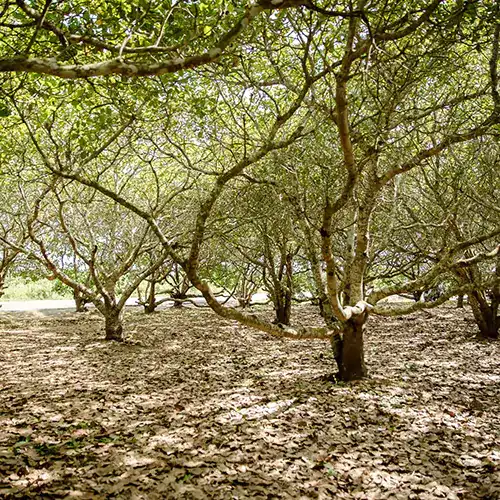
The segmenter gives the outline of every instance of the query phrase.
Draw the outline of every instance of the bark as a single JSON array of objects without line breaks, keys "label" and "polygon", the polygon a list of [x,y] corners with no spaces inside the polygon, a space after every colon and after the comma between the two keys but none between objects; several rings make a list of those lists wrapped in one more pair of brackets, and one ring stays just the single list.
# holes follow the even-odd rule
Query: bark
[{"label": "bark", "polygon": [[486,295],[483,291],[474,291],[469,294],[469,302],[481,337],[487,339],[498,339],[499,337],[500,319],[498,315],[498,303],[493,296],[491,303],[488,303]]},{"label": "bark", "polygon": [[291,317],[291,296],[290,298],[286,292],[280,297],[275,306],[275,324],[290,325]]},{"label": "bark", "polygon": [[157,304],[154,302],[148,302],[143,305],[145,314],[151,314],[155,312]]},{"label": "bark", "polygon": [[463,295],[459,295],[457,301],[457,308],[463,309],[464,307],[464,295],[462,294]]},{"label": "bark", "polygon": [[179,308],[183,307],[183,301],[188,299],[188,297],[186,293],[182,292],[177,292],[171,294],[172,299],[174,299],[174,307]]},{"label": "bark", "polygon": [[476,255],[472,255],[468,248],[466,254],[466,258],[461,261],[471,263],[470,266],[464,268],[460,266],[455,269],[457,276],[464,282],[469,284],[473,287],[468,294],[468,300],[472,310],[475,321],[479,329],[479,334],[482,338],[489,339],[495,339],[499,338],[500,319],[498,316],[498,312],[500,301],[500,259],[500,245],[488,254],[496,258],[496,267],[494,276],[495,280],[491,290],[481,289],[481,284],[483,281],[481,271],[476,262]]},{"label": "bark", "polygon": [[157,306],[155,294],[156,292],[156,283],[153,275],[153,278],[149,285],[148,296],[145,303],[143,304],[145,314],[152,314],[155,310]]},{"label": "bark", "polygon": [[78,290],[74,290],[73,293],[74,300],[75,302],[75,306],[76,312],[86,312],[87,310],[86,306],[87,302],[80,292]]},{"label": "bark", "polygon": [[292,288],[293,284],[292,279],[292,257],[289,253],[286,257],[285,271],[286,275],[286,285],[283,287],[281,280],[276,283],[279,289],[276,292],[277,301],[275,305],[276,321],[277,324],[290,325],[291,317],[292,295],[293,295]]},{"label": "bark", "polygon": [[124,341],[123,332],[122,309],[115,307],[111,307],[106,309],[104,313],[105,321],[105,339],[107,340]]},{"label": "bark", "polygon": [[249,307],[251,301],[251,297],[238,297],[237,299],[239,307],[243,308],[241,309],[247,309],[245,308]]},{"label": "bark", "polygon": [[338,320],[334,314],[331,307],[330,302],[326,294],[322,294],[324,295],[318,299],[318,304],[321,316],[325,322],[326,326],[332,327]]},{"label": "bark", "polygon": [[343,381],[348,381],[359,380],[367,376],[367,371],[364,359],[364,332],[368,314],[365,312],[360,315],[354,316],[344,323],[342,337],[339,335],[332,335],[332,347],[337,364],[339,369],[338,378]]}]

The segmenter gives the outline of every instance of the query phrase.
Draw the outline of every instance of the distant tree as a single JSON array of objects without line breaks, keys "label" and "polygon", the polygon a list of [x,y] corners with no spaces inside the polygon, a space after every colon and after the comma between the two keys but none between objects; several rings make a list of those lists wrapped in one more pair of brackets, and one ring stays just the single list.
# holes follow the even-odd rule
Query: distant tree
[{"label": "distant tree", "polygon": [[[241,290],[251,277],[256,286],[249,288],[256,290],[259,284],[267,293],[274,307],[276,324],[289,325],[291,320],[292,302],[295,294],[294,276],[297,270],[294,261],[300,249],[293,226],[292,213],[279,203],[279,197],[272,186],[262,185],[259,189],[246,186],[237,186],[226,193],[219,205],[225,213],[220,213],[214,216],[219,221],[221,235],[219,239],[223,242],[224,252],[232,263],[243,272],[238,273]],[[240,301],[244,304],[248,303],[252,297],[248,297]],[[257,280],[256,273],[260,275]]]},{"label": "distant tree", "polygon": [[136,268],[142,254],[158,244],[147,225],[132,217],[121,207],[85,188],[62,184],[58,182],[43,189],[35,200],[32,214],[28,216],[27,227],[32,244],[21,249],[45,266],[51,274],[51,279],[57,279],[72,289],[80,298],[93,303],[104,317],[106,339],[123,341],[123,316],[125,303],[142,281],[152,273],[163,263],[165,256],[160,254],[158,259],[141,269]]},{"label": "distant tree", "polygon": [[[464,248],[462,260],[449,268],[447,273],[436,277],[445,286],[448,295],[455,289],[466,288],[472,310],[481,336],[497,339],[499,330],[498,315],[499,260],[500,250],[498,231],[500,224],[500,210],[498,210],[500,186],[497,173],[500,163],[499,150],[494,140],[484,138],[455,148],[450,153],[434,159],[427,167],[407,177],[401,188],[401,205],[402,210],[392,242],[402,259],[420,262],[421,273],[440,260],[445,249],[476,237],[477,243]],[[493,237],[482,239],[481,235]],[[441,299],[437,295],[434,300]]]}]

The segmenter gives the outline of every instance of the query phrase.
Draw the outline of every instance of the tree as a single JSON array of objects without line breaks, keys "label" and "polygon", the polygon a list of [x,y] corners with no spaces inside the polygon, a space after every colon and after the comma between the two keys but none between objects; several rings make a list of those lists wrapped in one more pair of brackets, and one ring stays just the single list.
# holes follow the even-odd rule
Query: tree
[{"label": "tree", "polygon": [[188,70],[218,61],[245,30],[264,12],[300,7],[334,16],[348,17],[354,14],[347,12],[328,12],[315,6],[308,0],[260,0],[254,3],[239,2],[209,1],[195,2],[185,5],[181,2],[158,0],[152,4],[135,6],[121,0],[116,0],[100,5],[76,6],[70,2],[47,2],[42,10],[38,10],[24,0],[19,0],[15,3],[6,2],[0,13],[0,33],[4,41],[0,63],[0,72],[14,72],[46,74],[69,79],[94,77],[115,74],[135,77],[140,76],[160,75]]},{"label": "tree", "polygon": [[[94,305],[104,317],[106,340],[123,340],[123,330],[122,317],[125,303],[143,280],[152,273],[163,263],[165,256],[161,254],[157,260],[140,269],[136,267],[141,255],[157,244],[156,240],[150,238],[151,231],[148,227],[123,212],[121,207],[87,189],[80,187],[76,189],[66,184],[57,184],[44,189],[35,201],[33,213],[29,218],[27,224],[29,234],[34,246],[26,251],[39,260],[52,273],[52,277],[58,279]],[[78,279],[82,275],[92,277],[89,284]],[[63,254],[59,248],[62,244],[67,248]],[[69,252],[71,259],[69,263],[66,256]],[[75,260],[78,273],[74,274]]]},{"label": "tree", "polygon": [[[248,285],[248,279],[254,285],[249,288],[256,291],[259,284],[267,293],[274,307],[276,324],[290,325],[292,302],[294,295],[294,276],[296,272],[294,260],[300,249],[300,244],[297,243],[290,212],[278,202],[277,194],[270,185],[252,186],[236,184],[232,189],[228,189],[219,204],[218,213],[214,215],[219,225],[217,240],[222,242],[224,246],[225,261],[231,267],[240,269],[239,277],[242,281],[239,285]],[[251,300],[248,292],[241,297],[242,304],[249,304]]]},{"label": "tree", "polygon": [[[15,252],[24,254],[37,261],[49,271],[49,279],[57,279],[72,289],[76,300],[90,302],[103,314],[105,321],[106,340],[123,340],[122,314],[126,301],[145,278],[163,264],[166,255],[160,250],[156,261],[143,266],[140,257],[158,244],[148,225],[108,198],[85,186],[65,181],[46,172],[46,165],[52,161],[63,168],[81,161],[80,167],[85,166],[89,158],[97,160],[94,166],[99,173],[108,172],[109,187],[140,199],[140,189],[127,189],[126,183],[122,184],[115,167],[116,160],[129,152],[116,142],[128,125],[111,134],[106,142],[95,147],[85,140],[102,129],[87,130],[87,137],[80,136],[75,130],[79,121],[78,115],[71,120],[62,112],[62,101],[57,98],[49,110],[38,113],[32,103],[25,107],[21,100],[13,101],[22,127],[13,128],[14,133],[2,141],[2,151],[13,151],[5,170],[5,177],[10,183],[8,207],[17,207],[16,222],[22,229],[21,233],[30,238],[19,242],[9,234],[2,241]],[[96,117],[97,125],[101,122],[102,115],[98,113]],[[86,147],[93,148],[89,154],[84,151]]]},{"label": "tree", "polygon": [[[403,212],[393,242],[398,248],[398,254],[403,256],[403,260],[418,261],[421,273],[439,260],[443,250],[452,245],[457,245],[475,236],[493,234],[500,225],[499,211],[495,208],[498,204],[499,187],[496,172],[499,160],[497,143],[486,137],[455,148],[448,154],[434,159],[428,167],[408,177],[400,188]],[[461,263],[449,269],[448,273],[440,277],[446,284],[449,294],[455,288],[468,288],[469,301],[481,336],[488,338],[498,338],[498,256],[500,249],[497,236],[490,241],[486,239],[464,250]]]},{"label": "tree", "polygon": [[[497,6],[492,1],[472,5],[435,0],[423,6],[419,3],[378,2],[353,4],[336,13],[306,2],[261,2],[248,7],[233,33],[241,37],[231,50],[232,60],[221,60],[221,64],[176,80],[181,91],[169,98],[169,110],[182,125],[184,137],[192,134],[193,140],[163,141],[169,158],[182,157],[189,170],[199,174],[195,181],[196,197],[191,197],[182,235],[163,225],[165,217],[156,204],[153,209],[147,202],[136,203],[106,184],[102,177],[78,168],[63,168],[54,161],[45,161],[46,169],[63,179],[77,181],[102,193],[146,220],[171,260],[178,263],[215,312],[281,338],[331,338],[342,380],[361,378],[365,375],[363,333],[370,313],[398,314],[426,307],[420,303],[405,309],[389,310],[378,302],[392,293],[409,292],[429,285],[439,276],[484,258],[478,255],[465,258],[463,252],[498,236],[500,229],[445,247],[438,260],[414,281],[388,283],[367,292],[365,280],[374,254],[373,223],[386,195],[393,190],[396,179],[459,145],[492,133],[500,119],[500,100],[498,90],[498,48],[500,33]],[[312,242],[308,252],[320,296],[337,321],[327,321],[325,328],[281,328],[262,319],[220,304],[208,283],[202,279],[201,256],[212,227],[215,209],[227,187],[241,178],[252,184],[275,181],[285,203],[295,203],[304,236]],[[312,133],[327,136],[333,147],[329,175],[315,175],[324,182],[338,172],[334,185],[322,184],[312,209],[270,173],[263,180],[258,177],[260,164],[274,152],[283,152]],[[0,70],[48,73],[71,78],[127,71],[132,77],[166,70],[163,63],[136,63],[134,72],[123,68],[123,61],[92,62],[86,67],[59,65],[51,61],[9,58],[0,61]],[[210,58],[182,60],[167,65],[172,72],[214,61]],[[255,17],[265,9],[282,11],[265,19]],[[188,106],[182,113],[172,107],[182,101]],[[323,14],[319,16],[290,7],[301,7]],[[36,32],[46,32],[42,19]],[[254,31],[239,29],[250,24]],[[210,109],[210,121],[202,114]],[[159,103],[150,101],[151,110]]]}]

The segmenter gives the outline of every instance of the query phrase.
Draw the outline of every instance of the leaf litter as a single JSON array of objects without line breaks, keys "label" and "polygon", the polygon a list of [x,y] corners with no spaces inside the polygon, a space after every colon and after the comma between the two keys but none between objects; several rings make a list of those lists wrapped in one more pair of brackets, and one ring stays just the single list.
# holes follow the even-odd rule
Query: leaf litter
[{"label": "leaf litter", "polygon": [[[409,317],[370,320],[366,357],[371,377],[352,384],[333,384],[328,378],[337,368],[326,343],[318,341],[287,341],[271,338],[200,309],[167,309],[149,316],[132,309],[126,315],[127,343],[103,342],[102,320],[94,313],[67,313],[47,317],[4,312],[0,317],[0,498],[122,498],[126,499],[209,498],[470,499],[500,499],[500,344],[476,340],[470,313],[445,307]],[[313,308],[304,305],[298,308],[297,319],[306,323],[317,321]],[[271,316],[272,312],[265,308],[258,312]]]}]

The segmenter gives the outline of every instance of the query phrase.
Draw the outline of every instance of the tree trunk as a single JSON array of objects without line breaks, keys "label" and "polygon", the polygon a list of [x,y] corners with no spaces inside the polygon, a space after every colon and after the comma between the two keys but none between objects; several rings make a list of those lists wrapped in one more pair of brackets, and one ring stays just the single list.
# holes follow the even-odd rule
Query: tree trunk
[{"label": "tree trunk", "polygon": [[327,326],[333,328],[338,321],[333,312],[328,298],[324,293],[323,296],[319,297],[318,301],[318,305],[320,310],[320,314],[324,321]]},{"label": "tree trunk", "polygon": [[353,317],[344,324],[343,337],[336,335],[332,338],[332,347],[339,369],[338,378],[343,381],[350,381],[362,379],[367,376],[367,371],[364,359],[364,341],[363,337],[368,314],[364,313]]},{"label": "tree trunk", "polygon": [[290,292],[285,290],[281,286],[280,289],[275,292],[273,303],[274,301],[275,318],[274,323],[277,324],[290,325],[291,317],[291,313],[292,297]]},{"label": "tree trunk", "polygon": [[238,304],[242,309],[246,309],[250,304],[251,298],[241,296],[243,297],[237,297]]},{"label": "tree trunk", "polygon": [[123,333],[122,310],[115,307],[106,310],[105,315],[105,339],[107,340],[124,341]]},{"label": "tree trunk", "polygon": [[469,301],[476,323],[478,326],[481,337],[489,339],[499,339],[499,333],[500,321],[498,315],[498,305],[497,301],[493,299],[491,305],[490,305],[484,292],[473,291],[469,295]]},{"label": "tree trunk", "polygon": [[276,315],[275,322],[276,324],[290,325],[291,317],[292,296],[293,294],[292,289],[293,285],[292,276],[292,256],[288,253],[286,256],[285,270],[286,278],[284,287],[280,279],[276,284],[278,289],[274,291],[276,296],[275,311]]},{"label": "tree trunk", "polygon": [[145,314],[151,314],[155,311],[156,307],[156,299],[155,294],[156,290],[155,289],[156,282],[154,280],[154,276],[150,283],[148,294],[146,301],[144,305],[144,310]]},{"label": "tree trunk", "polygon": [[79,291],[75,290],[73,292],[74,302],[75,300],[75,306],[76,312],[86,312],[87,310],[86,306],[87,302]]},{"label": "tree trunk", "polygon": [[151,314],[155,312],[156,308],[156,303],[154,302],[150,303],[149,301],[143,305],[145,314]]},{"label": "tree trunk", "polygon": [[459,295],[457,299],[457,308],[463,309],[464,307],[464,295]]},{"label": "tree trunk", "polygon": [[183,300],[184,300],[188,298],[186,293],[178,292],[176,293],[172,293],[171,296],[173,300],[174,298],[174,307],[180,308],[183,307]]},{"label": "tree trunk", "polygon": [[286,296],[281,298],[278,302],[275,307],[275,323],[277,324],[290,325],[291,315],[291,300],[286,300],[288,299]]}]

